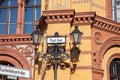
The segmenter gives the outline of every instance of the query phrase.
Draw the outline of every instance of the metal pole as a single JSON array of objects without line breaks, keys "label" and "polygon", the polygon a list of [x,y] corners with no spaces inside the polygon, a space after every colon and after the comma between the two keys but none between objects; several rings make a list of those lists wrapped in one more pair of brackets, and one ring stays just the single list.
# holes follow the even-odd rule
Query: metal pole
[{"label": "metal pole", "polygon": [[57,59],[55,59],[54,64],[54,80],[57,80]]},{"label": "metal pole", "polygon": [[[57,80],[57,73],[58,61],[58,44],[56,44],[58,43],[54,44],[54,80]],[[59,36],[59,33],[57,32],[55,32],[54,36]]]},{"label": "metal pole", "polygon": [[54,80],[57,80],[57,73],[58,61],[58,50],[57,52],[58,48],[58,44],[55,44],[54,47],[55,50],[54,55]]}]

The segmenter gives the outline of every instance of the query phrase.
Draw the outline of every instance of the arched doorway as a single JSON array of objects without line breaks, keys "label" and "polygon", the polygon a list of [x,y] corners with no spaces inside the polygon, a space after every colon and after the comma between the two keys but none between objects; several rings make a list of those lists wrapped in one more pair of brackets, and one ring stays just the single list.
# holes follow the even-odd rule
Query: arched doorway
[{"label": "arched doorway", "polygon": [[[1,75],[0,73],[0,80],[18,80],[18,78],[14,76],[10,76],[9,74],[9,76],[5,75]],[[6,61],[0,61],[0,65],[4,65],[10,67],[8,66],[12,67],[10,66],[15,67],[14,65]]]},{"label": "arched doorway", "polygon": [[[17,49],[13,49],[8,47],[1,47],[0,50],[0,65],[13,67],[18,68],[30,70],[30,66],[27,60],[23,55],[23,54],[18,51]],[[13,76],[11,76],[0,74],[0,80],[28,80],[32,80],[30,79],[18,77],[14,77],[14,79],[13,78]],[[9,78],[12,77],[12,79]]]}]

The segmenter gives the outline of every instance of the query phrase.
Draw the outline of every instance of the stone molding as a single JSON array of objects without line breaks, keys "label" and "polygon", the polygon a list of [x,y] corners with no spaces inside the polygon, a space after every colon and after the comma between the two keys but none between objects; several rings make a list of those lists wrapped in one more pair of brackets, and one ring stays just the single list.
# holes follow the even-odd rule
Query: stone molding
[{"label": "stone molding", "polygon": [[92,67],[93,77],[92,79],[95,80],[99,79],[102,80],[102,78],[104,74],[104,70],[103,69],[93,68]]},{"label": "stone molding", "polygon": [[72,25],[91,25],[93,21],[95,16],[95,12],[78,12],[76,13],[75,13]]},{"label": "stone molding", "polygon": [[96,68],[92,68],[92,71],[95,73],[103,74],[104,70]]},{"label": "stone molding", "polygon": [[74,14],[74,10],[72,9],[70,10],[53,10],[43,11],[43,15],[46,22],[49,23],[60,23],[71,22],[73,18]]},{"label": "stone molding", "polygon": [[0,35],[0,46],[10,45],[14,45],[23,44],[21,45],[26,44],[32,44],[32,38],[30,34],[17,34],[15,35]]},{"label": "stone molding", "polygon": [[104,56],[105,51],[106,52],[109,47],[116,45],[120,45],[120,37],[119,36],[115,36],[113,37],[112,37],[108,39],[104,42],[105,43],[101,45],[99,51],[99,52],[102,56],[101,55],[101,60]]},{"label": "stone molding", "polygon": [[114,21],[100,16],[96,16],[94,22],[93,21],[93,26],[103,30],[111,32],[116,34],[120,34],[120,23]]},{"label": "stone molding", "polygon": [[47,23],[48,24],[49,23],[53,24],[51,23],[65,23],[69,22],[73,25],[78,25],[91,24],[92,23],[95,16],[95,12],[80,12],[74,13],[76,12],[72,9],[68,10],[53,10],[43,11],[43,14],[39,21],[40,21],[38,26],[40,26],[40,23],[44,23],[43,22],[44,19],[46,24]]}]

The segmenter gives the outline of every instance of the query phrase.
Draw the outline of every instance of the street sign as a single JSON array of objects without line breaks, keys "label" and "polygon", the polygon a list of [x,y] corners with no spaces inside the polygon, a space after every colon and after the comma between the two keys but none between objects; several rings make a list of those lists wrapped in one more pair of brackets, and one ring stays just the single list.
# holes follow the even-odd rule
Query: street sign
[{"label": "street sign", "polygon": [[6,75],[10,76],[8,75],[13,76],[26,78],[30,78],[30,71],[25,69],[13,67],[4,65],[0,65],[0,74],[2,75]]},{"label": "street sign", "polygon": [[16,76],[12,76],[8,75],[7,78],[8,79],[17,80],[17,77]]},{"label": "street sign", "polygon": [[58,37],[47,37],[47,43],[53,44],[54,43],[65,43],[66,41],[66,37],[64,36],[60,36]]}]

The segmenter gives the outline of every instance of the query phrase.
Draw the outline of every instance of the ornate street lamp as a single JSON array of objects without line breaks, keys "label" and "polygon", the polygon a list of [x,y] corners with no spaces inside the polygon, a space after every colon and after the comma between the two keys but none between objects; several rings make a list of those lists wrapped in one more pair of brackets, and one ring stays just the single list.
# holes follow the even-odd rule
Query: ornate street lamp
[{"label": "ornate street lamp", "polygon": [[70,33],[70,37],[73,43],[73,46],[71,50],[71,60],[73,67],[72,69],[71,67],[71,73],[74,73],[75,72],[76,64],[77,66],[76,62],[79,61],[80,50],[78,46],[77,48],[77,44],[79,44],[81,40],[82,36],[83,33],[79,31],[78,26],[75,26],[75,29]]},{"label": "ornate street lamp", "polygon": [[33,45],[38,46],[36,45],[40,45],[40,44],[42,37],[43,34],[41,33],[39,29],[37,29],[33,31],[32,36],[33,41]]},{"label": "ornate street lamp", "polygon": [[37,52],[38,50],[38,46],[39,46],[43,35],[40,31],[39,29],[34,30],[32,34],[33,44],[34,46],[35,44],[35,53],[38,61],[38,58],[42,58],[46,60],[47,61],[46,66],[46,70],[48,66],[48,70],[50,66],[53,65],[54,73],[54,80],[57,80],[57,69],[59,64],[60,66],[60,68],[64,70],[66,66],[68,66],[69,63],[69,67],[70,66],[69,62],[68,64],[66,63],[65,62],[66,59],[70,59],[71,57],[71,62],[76,62],[76,57],[79,57],[75,54],[79,53],[79,48],[75,46],[80,43],[81,39],[81,37],[83,33],[79,31],[77,25],[74,30],[70,35],[71,35],[71,39],[73,40],[73,45],[76,45],[72,48],[74,49],[71,49],[71,54],[69,54],[65,52],[66,40],[66,36],[60,36],[58,32],[55,33],[54,36],[47,36],[46,40],[47,46],[47,50],[45,54],[39,54],[41,53]]},{"label": "ornate street lamp", "polygon": [[81,40],[81,38],[83,33],[79,31],[78,26],[75,26],[74,32],[73,30],[71,34],[70,32],[70,36],[73,42],[73,44],[79,44]]},{"label": "ornate street lamp", "polygon": [[37,63],[38,59],[39,54],[40,55],[38,51],[37,53],[38,49],[38,45],[39,46],[43,35],[39,29],[37,29],[32,32],[32,37],[33,45],[35,45],[35,49],[34,47],[35,51],[35,58],[36,56],[35,60]]}]

